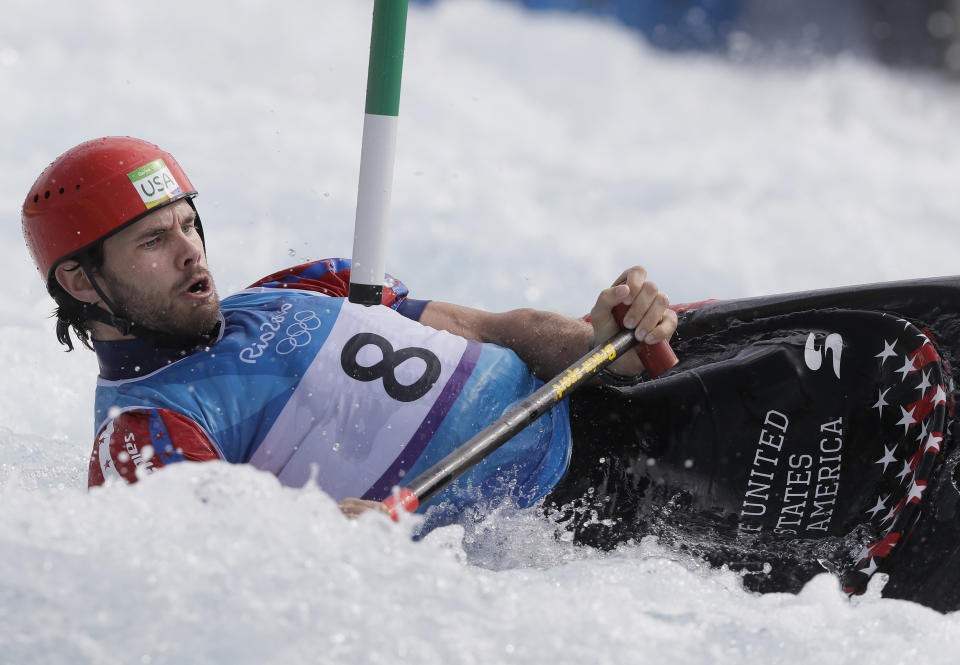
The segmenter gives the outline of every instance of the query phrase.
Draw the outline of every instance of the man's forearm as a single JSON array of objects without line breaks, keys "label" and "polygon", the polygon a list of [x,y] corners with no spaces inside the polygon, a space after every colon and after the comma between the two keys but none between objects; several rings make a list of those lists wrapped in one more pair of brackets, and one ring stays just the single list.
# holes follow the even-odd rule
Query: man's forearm
[{"label": "man's forearm", "polygon": [[592,327],[585,321],[545,311],[530,309],[520,309],[497,315],[492,326],[490,342],[513,349],[539,379],[547,380],[557,375],[588,351],[592,341]]},{"label": "man's forearm", "polygon": [[514,350],[536,376],[544,380],[552,378],[588,351],[592,341],[592,327],[585,321],[550,312],[531,309],[522,309],[495,314],[448,303],[433,301],[425,308],[420,320],[423,324],[483,342],[496,344]]}]

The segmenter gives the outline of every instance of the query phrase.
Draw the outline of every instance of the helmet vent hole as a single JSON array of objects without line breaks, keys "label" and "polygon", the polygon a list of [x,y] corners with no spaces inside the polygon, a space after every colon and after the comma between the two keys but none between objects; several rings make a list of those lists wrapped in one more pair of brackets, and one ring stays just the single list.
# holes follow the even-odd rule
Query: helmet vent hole
[{"label": "helmet vent hole", "polygon": [[75,187],[75,189],[79,191],[80,189],[80,184],[77,184]]},{"label": "helmet vent hole", "polygon": [[35,195],[33,198],[34,203],[37,203],[39,199],[39,194],[35,194]]},{"label": "helmet vent hole", "polygon": [[61,187],[59,190],[59,194],[63,194],[65,190]]},{"label": "helmet vent hole", "polygon": [[47,190],[44,195],[44,198],[47,199],[50,197],[50,192],[51,191]]}]

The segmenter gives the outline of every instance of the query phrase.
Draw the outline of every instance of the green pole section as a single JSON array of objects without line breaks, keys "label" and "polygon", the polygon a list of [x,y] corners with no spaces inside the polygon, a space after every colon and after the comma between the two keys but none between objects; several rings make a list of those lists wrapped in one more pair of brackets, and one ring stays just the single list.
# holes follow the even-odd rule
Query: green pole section
[{"label": "green pole section", "polygon": [[408,0],[375,0],[369,62],[359,184],[349,296],[351,302],[367,305],[381,304],[386,264],[387,233],[393,174]]},{"label": "green pole section", "polygon": [[397,116],[399,107],[408,0],[375,0],[373,17],[365,112],[369,114]]}]

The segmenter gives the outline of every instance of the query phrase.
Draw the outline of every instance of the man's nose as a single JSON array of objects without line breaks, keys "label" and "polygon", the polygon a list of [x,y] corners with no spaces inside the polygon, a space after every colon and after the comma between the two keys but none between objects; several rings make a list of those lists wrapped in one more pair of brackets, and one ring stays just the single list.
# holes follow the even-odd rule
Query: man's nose
[{"label": "man's nose", "polygon": [[195,240],[195,232],[191,234],[184,233],[182,229],[177,232],[178,251],[177,260],[179,265],[186,267],[199,262],[202,255],[202,250],[201,245],[198,239]]}]

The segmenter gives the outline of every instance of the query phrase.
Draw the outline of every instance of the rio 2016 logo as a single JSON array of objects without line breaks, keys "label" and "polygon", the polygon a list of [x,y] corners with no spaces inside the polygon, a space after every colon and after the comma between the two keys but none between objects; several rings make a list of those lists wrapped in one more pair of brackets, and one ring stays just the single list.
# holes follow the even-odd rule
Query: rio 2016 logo
[{"label": "rio 2016 logo", "polygon": [[262,356],[283,328],[283,336],[276,344],[276,351],[278,355],[286,355],[311,342],[312,338],[310,331],[320,328],[322,322],[312,310],[301,310],[292,315],[293,321],[284,326],[287,321],[287,316],[292,307],[289,303],[284,303],[278,313],[260,325],[261,334],[257,340],[240,351],[239,357],[242,362],[253,364]]}]

